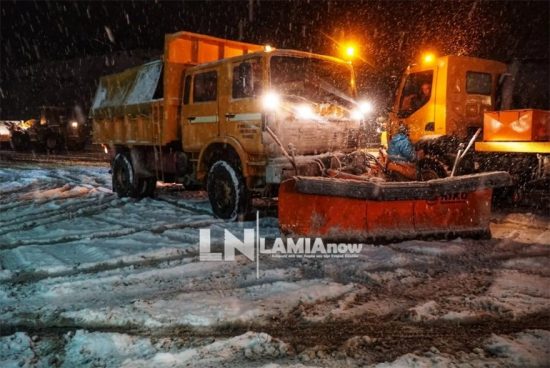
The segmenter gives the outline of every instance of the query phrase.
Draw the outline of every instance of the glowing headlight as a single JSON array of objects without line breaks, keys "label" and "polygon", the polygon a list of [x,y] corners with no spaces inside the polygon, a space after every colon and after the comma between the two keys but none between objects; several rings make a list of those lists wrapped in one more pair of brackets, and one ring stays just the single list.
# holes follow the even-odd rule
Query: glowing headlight
[{"label": "glowing headlight", "polygon": [[71,127],[74,129],[78,128],[78,122],[74,121],[71,122]]},{"label": "glowing headlight", "polygon": [[359,110],[362,114],[368,114],[372,112],[373,110],[373,106],[371,102],[369,101],[363,100],[358,102],[358,106]]},{"label": "glowing headlight", "polygon": [[314,111],[312,110],[311,106],[310,106],[306,104],[302,104],[295,107],[296,116],[300,119],[311,119],[315,117]]},{"label": "glowing headlight", "polygon": [[350,115],[353,120],[362,120],[364,118],[364,114],[358,109],[356,109],[351,111]]},{"label": "glowing headlight", "polygon": [[270,91],[263,95],[262,100],[262,105],[264,109],[269,111],[273,111],[279,107],[280,105],[280,97],[276,92]]}]

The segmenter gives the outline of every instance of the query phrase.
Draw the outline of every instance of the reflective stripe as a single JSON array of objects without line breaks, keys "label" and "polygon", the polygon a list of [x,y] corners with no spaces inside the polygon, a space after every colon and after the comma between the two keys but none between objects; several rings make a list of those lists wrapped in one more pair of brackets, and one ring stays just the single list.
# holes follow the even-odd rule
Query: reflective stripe
[{"label": "reflective stripe", "polygon": [[232,118],[228,118],[228,120],[233,121],[260,121],[262,117],[262,113],[240,113],[242,114],[237,114],[233,117]]},{"label": "reflective stripe", "polygon": [[188,121],[192,124],[197,123],[216,123],[218,120],[218,116],[216,115],[210,115],[208,116],[199,116],[195,117],[195,119]]}]

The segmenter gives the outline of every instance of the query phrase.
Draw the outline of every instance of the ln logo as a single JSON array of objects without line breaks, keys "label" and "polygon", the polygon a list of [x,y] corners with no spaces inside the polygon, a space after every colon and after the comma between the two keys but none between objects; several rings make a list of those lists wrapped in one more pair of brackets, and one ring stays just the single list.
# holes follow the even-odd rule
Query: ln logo
[{"label": "ln logo", "polygon": [[[256,212],[256,231],[253,229],[244,229],[244,236],[242,242],[229,231],[224,229],[224,261],[235,261],[235,249],[239,250],[242,254],[252,261],[254,261],[255,252],[256,254],[256,277],[259,278],[259,248],[261,243],[263,249],[265,246],[265,238],[260,238],[259,233],[259,211]],[[222,253],[211,253],[210,229],[200,229],[199,261],[222,261]]]},{"label": "ln logo", "polygon": [[266,249],[265,244],[265,238],[260,238],[259,225],[259,212],[256,213],[256,229],[243,229],[243,240],[241,240],[228,230],[224,229],[224,250],[223,254],[219,252],[211,252],[211,236],[210,229],[200,229],[199,261],[235,261],[235,250],[237,250],[251,261],[256,261],[256,277],[259,278],[259,254],[267,254],[279,258],[295,258],[299,257],[310,258],[356,258],[361,251],[363,244],[359,243],[329,243],[325,244],[321,238],[299,238],[295,239],[291,238],[284,239],[280,238],[275,238],[271,249]]}]

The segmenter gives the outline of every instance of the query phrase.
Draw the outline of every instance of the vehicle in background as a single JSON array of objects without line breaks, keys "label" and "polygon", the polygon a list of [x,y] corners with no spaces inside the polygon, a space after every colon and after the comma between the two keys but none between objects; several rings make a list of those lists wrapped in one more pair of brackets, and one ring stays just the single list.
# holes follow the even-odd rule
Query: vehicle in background
[{"label": "vehicle in background", "polygon": [[78,109],[49,106],[41,106],[37,117],[22,122],[9,124],[9,128],[11,136],[10,140],[12,148],[17,151],[34,150],[45,150],[48,152],[58,152],[66,150],[83,150],[89,139],[90,133],[90,128],[84,115]]},{"label": "vehicle in background", "polygon": [[10,127],[14,124],[19,124],[23,121],[4,120],[0,122],[0,148],[6,148],[10,147],[11,143],[11,138]]},{"label": "vehicle in background", "polygon": [[279,183],[286,177],[294,175],[319,175],[324,164],[339,154],[355,150],[362,115],[359,103],[355,102],[355,78],[351,64],[337,58],[292,50],[277,50],[270,47],[227,40],[185,32],[166,35],[164,59],[101,78],[91,111],[94,143],[103,144],[112,157],[113,190],[121,196],[141,197],[153,195],[157,180],[182,183],[188,188],[205,187],[215,214],[221,218],[234,219],[247,212],[252,197],[276,197]]},{"label": "vehicle in background", "polygon": [[550,149],[550,112],[530,109],[510,110],[517,64],[508,65],[500,62],[465,56],[450,56],[436,57],[432,54],[426,54],[421,63],[410,65],[405,71],[389,117],[389,138],[396,133],[402,125],[408,129],[409,137],[416,147],[418,172],[430,177],[442,177],[450,175],[455,165],[458,151],[481,129],[475,146],[455,168],[454,174],[461,174],[505,169],[512,174],[516,185],[516,194],[534,187],[545,187],[548,196]]}]

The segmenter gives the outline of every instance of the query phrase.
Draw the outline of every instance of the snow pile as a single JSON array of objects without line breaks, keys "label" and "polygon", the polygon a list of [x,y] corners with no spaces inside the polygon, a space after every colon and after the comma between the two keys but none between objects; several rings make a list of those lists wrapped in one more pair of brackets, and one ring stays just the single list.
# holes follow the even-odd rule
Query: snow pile
[{"label": "snow pile", "polygon": [[225,340],[217,341],[202,347],[189,349],[179,352],[161,352],[148,359],[130,359],[124,362],[121,366],[126,368],[155,367],[159,368],[166,367],[185,366],[202,367],[225,366],[240,366],[239,361],[252,361],[266,359],[270,360],[286,356],[290,350],[288,345],[276,339],[265,333],[246,332],[248,333]]},{"label": "snow pile", "polygon": [[22,367],[24,366],[29,367],[36,362],[34,353],[32,349],[32,341],[26,333],[18,332],[12,335],[0,338],[0,366],[5,368],[18,367]]},{"label": "snow pile", "polygon": [[72,336],[66,334],[67,343],[65,347],[65,355],[62,367],[95,367],[99,366],[116,367],[121,365],[123,361],[131,357],[139,359],[151,356],[156,352],[149,339],[135,337],[123,334],[90,332],[79,330]]},{"label": "snow pile", "polygon": [[498,272],[496,277],[486,294],[472,299],[472,305],[483,310],[501,315],[515,318],[529,314],[546,310],[550,304],[550,289],[548,286],[548,279],[537,275],[524,273],[513,270],[506,270]]},{"label": "snow pile", "polygon": [[550,245],[550,222],[547,217],[543,217],[528,213],[513,213],[505,216],[501,219],[499,225],[491,224],[491,230],[493,237],[508,240],[503,242],[498,247],[506,247],[515,243],[528,244],[538,244],[547,246]]},{"label": "snow pile", "polygon": [[437,353],[435,354],[425,354],[429,356],[421,356],[414,354],[407,354],[400,357],[393,362],[385,363],[381,363],[374,365],[374,368],[445,368],[454,366],[456,364],[450,356],[442,355]]},{"label": "snow pile", "polygon": [[142,325],[148,327],[168,327],[177,325],[192,326],[213,326],[227,322],[244,322],[249,321],[268,322],[273,315],[284,315],[300,303],[306,303],[311,304],[331,298],[337,297],[353,289],[353,284],[345,285],[319,280],[309,280],[291,283],[282,281],[223,291],[187,292],[174,295],[169,299],[159,299],[155,301],[139,300],[130,305],[123,307],[105,307],[98,309],[85,309],[77,311],[63,312],[61,317],[73,320],[83,325],[96,325],[113,324],[122,326],[129,325]]},{"label": "snow pile", "polygon": [[429,242],[425,241],[406,241],[392,246],[398,249],[420,254],[438,256],[446,255],[451,256],[458,256],[466,251],[464,244],[461,244],[462,240],[460,239],[456,239],[450,242],[436,241]]},{"label": "snow pile", "polygon": [[407,319],[416,322],[425,321],[438,319],[439,312],[440,308],[439,306],[434,300],[429,301],[411,308],[407,312]]},{"label": "snow pile", "polygon": [[487,339],[484,345],[484,349],[477,348],[471,353],[460,352],[456,355],[446,354],[433,347],[422,355],[416,354],[406,354],[391,362],[375,364],[373,368],[442,368],[455,366],[462,367],[516,367],[520,368],[529,367],[548,367],[550,362],[550,332],[543,330],[528,330],[509,336],[500,336],[494,335]]},{"label": "snow pile", "polygon": [[490,353],[503,360],[507,365],[519,367],[548,367],[550,364],[550,331],[540,330],[528,330],[510,337],[493,335],[486,343],[485,350]]}]

